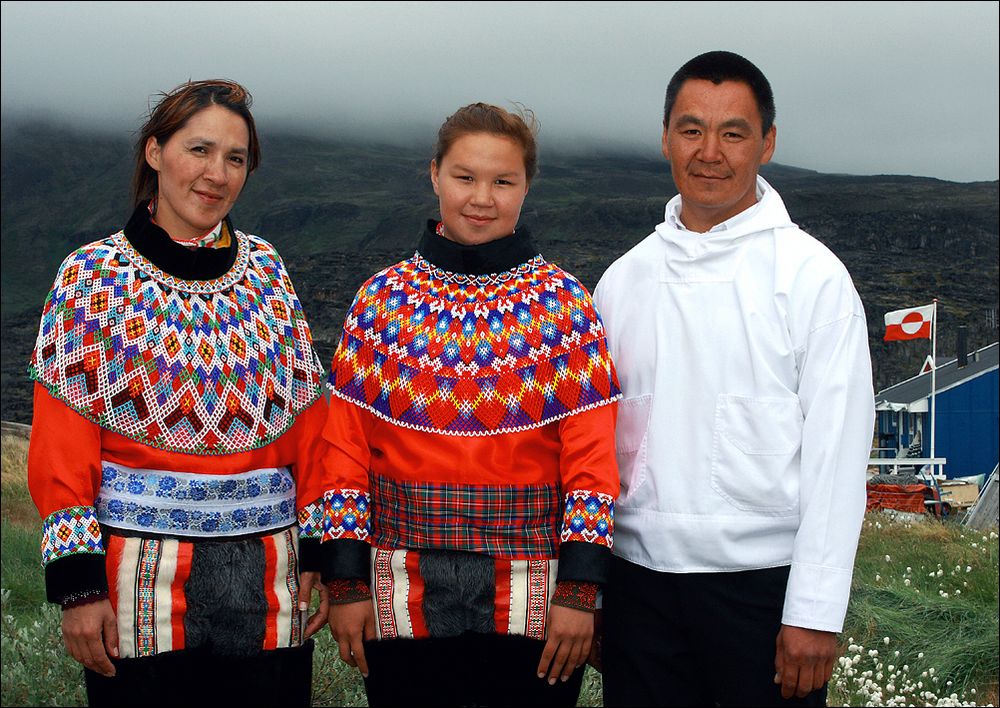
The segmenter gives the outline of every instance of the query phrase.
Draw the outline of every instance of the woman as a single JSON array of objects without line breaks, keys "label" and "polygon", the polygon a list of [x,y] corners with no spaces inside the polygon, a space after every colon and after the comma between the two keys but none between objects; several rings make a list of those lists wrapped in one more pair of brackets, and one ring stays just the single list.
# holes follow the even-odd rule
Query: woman
[{"label": "woman", "polygon": [[517,220],[537,164],[534,132],[520,116],[480,102],[460,109],[442,125],[430,177],[439,201],[441,221],[429,221],[414,256],[373,276],[361,287],[347,317],[328,381],[334,395],[323,435],[328,444],[326,464],[334,490],[327,500],[326,538],[334,539],[330,624],[344,660],[362,669],[370,704],[575,705],[592,638],[595,594],[604,579],[612,545],[613,501],[618,491],[614,443],[615,400],[620,395],[602,327],[587,291],[575,278],[542,258]]},{"label": "woman", "polygon": [[70,655],[84,665],[90,705],[177,705],[191,700],[309,705],[312,643],[304,640],[326,621],[325,588],[321,594],[321,612],[305,620],[311,589],[318,581],[324,483],[317,442],[326,414],[319,364],[304,315],[280,257],[268,242],[234,229],[228,215],[261,155],[247,91],[236,82],[213,80],[187,83],[166,94],[152,110],[136,145],[131,217],[122,231],[78,249],[63,261],[45,305],[29,372],[35,381],[34,414],[28,464],[29,490],[44,521],[42,550],[48,599],[63,606],[63,635]]}]

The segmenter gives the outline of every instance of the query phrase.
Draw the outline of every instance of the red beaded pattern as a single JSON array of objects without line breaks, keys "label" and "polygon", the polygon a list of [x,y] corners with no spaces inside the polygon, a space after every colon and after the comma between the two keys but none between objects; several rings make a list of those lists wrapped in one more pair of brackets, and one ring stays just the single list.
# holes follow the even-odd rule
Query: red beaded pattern
[{"label": "red beaded pattern", "polygon": [[468,276],[439,271],[417,255],[372,277],[360,290],[347,317],[328,381],[334,393],[367,409],[383,419],[405,427],[455,435],[488,435],[529,429],[593,407],[606,405],[621,396],[607,347],[603,327],[586,289],[569,274],[539,258],[505,273],[488,276]]}]

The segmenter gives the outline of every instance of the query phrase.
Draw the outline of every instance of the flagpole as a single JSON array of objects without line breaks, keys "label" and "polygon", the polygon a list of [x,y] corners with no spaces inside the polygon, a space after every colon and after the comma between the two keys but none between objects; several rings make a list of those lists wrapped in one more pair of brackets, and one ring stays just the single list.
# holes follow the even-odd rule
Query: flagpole
[{"label": "flagpole", "polygon": [[[935,424],[936,400],[936,345],[937,323],[937,299],[933,299],[933,307],[931,324],[932,342],[932,361],[931,396],[930,403],[931,407],[930,416],[931,435],[930,440],[930,456],[933,460],[936,456],[935,451],[935,436],[936,428]],[[932,462],[932,470],[938,466]]]}]

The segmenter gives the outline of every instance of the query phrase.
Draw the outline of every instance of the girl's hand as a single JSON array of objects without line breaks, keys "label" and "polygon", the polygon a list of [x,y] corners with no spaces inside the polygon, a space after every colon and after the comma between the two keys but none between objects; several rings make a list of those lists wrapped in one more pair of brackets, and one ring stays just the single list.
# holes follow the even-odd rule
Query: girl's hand
[{"label": "girl's hand", "polygon": [[537,669],[538,678],[544,678],[547,673],[549,685],[555,685],[557,678],[567,682],[574,670],[585,664],[590,653],[594,630],[594,613],[552,604],[550,608],[550,613],[547,631],[547,641]]},{"label": "girl's hand", "polygon": [[358,667],[363,677],[368,677],[368,668],[364,653],[362,641],[374,639],[374,614],[371,599],[361,601],[330,605],[328,615],[329,624],[334,640],[338,643],[341,657],[348,665]]}]

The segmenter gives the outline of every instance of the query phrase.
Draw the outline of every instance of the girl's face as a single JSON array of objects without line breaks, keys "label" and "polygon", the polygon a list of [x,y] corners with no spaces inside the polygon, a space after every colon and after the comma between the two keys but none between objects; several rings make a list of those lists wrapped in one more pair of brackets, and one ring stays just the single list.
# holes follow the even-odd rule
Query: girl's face
[{"label": "girl's face", "polygon": [[243,118],[227,108],[212,104],[195,114],[162,145],[153,137],[146,144],[146,161],[158,174],[156,222],[175,240],[189,240],[198,238],[212,229],[232,208],[246,181],[249,140],[249,130]]},{"label": "girl's face", "polygon": [[505,136],[478,132],[465,134],[453,142],[439,163],[435,160],[431,162],[431,175],[434,191],[438,195],[444,235],[448,239],[464,245],[481,244],[510,235],[516,227],[521,209],[528,190],[523,150],[519,143]]}]

